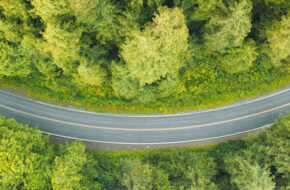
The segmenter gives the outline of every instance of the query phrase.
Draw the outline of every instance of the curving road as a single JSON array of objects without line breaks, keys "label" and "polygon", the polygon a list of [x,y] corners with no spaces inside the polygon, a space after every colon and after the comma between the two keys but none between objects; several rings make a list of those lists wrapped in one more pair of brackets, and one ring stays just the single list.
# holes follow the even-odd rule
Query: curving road
[{"label": "curving road", "polygon": [[14,118],[18,121],[33,126],[39,126],[40,130],[47,134],[74,139],[104,143],[121,144],[128,145],[132,144],[137,145],[151,145],[166,144],[183,143],[220,138],[234,135],[257,129],[272,122],[279,117],[279,114],[284,113],[290,109],[290,88],[276,93],[263,97],[254,100],[210,110],[168,115],[149,115],[145,116],[139,115],[128,115],[106,114],[79,111],[50,105],[21,97],[0,90],[0,114],[10,118]]}]

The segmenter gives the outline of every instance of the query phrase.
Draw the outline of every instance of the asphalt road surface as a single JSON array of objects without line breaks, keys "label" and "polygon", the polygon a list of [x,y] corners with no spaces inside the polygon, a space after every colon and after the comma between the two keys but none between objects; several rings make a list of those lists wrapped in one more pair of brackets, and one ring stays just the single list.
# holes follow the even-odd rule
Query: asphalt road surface
[{"label": "asphalt road surface", "polygon": [[131,145],[155,145],[183,143],[221,138],[255,130],[265,125],[270,124],[283,113],[290,109],[290,87],[277,93],[256,99],[215,109],[202,111],[168,115],[125,115],[96,113],[74,110],[46,104],[32,100],[6,92],[0,90],[0,114],[10,118],[14,118],[18,121],[33,126],[38,126],[40,130],[44,133],[66,138],[103,143]]}]

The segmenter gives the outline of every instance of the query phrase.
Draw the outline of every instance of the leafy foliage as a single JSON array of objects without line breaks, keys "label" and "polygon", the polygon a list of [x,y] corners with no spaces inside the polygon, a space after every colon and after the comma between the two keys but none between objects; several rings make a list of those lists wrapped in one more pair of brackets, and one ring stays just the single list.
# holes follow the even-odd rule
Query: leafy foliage
[{"label": "leafy foliage", "polygon": [[227,165],[229,174],[230,172],[231,178],[231,182],[239,188],[239,189],[244,190],[248,189],[267,190],[273,190],[275,186],[274,182],[271,179],[269,170],[266,170],[266,168],[262,168],[256,163],[252,164],[248,161],[243,158],[239,157],[235,157],[233,158],[231,157],[226,161],[228,166]]},{"label": "leafy foliage", "polygon": [[290,114],[288,113],[275,122],[271,128],[261,132],[258,136],[245,139],[226,142],[211,146],[194,148],[128,152],[124,151],[116,152],[103,152],[85,151],[85,147],[79,141],[64,146],[48,144],[48,136],[44,137],[39,130],[18,123],[14,120],[0,117],[0,189],[7,189],[132,189],[151,189],[155,190],[188,189],[283,189],[289,188],[289,156]]},{"label": "leafy foliage", "polygon": [[286,59],[289,58],[290,54],[289,50],[290,42],[290,17],[288,14],[287,16],[283,16],[281,21],[279,22],[273,23],[273,24],[270,28],[265,31],[267,38],[266,42],[268,43],[266,49],[267,47],[268,54],[274,66],[280,66],[284,63],[289,65],[289,60]]},{"label": "leafy foliage", "polygon": [[84,145],[79,143],[76,143],[72,145],[67,145],[66,147],[59,151],[60,156],[55,156],[52,172],[53,173],[51,178],[52,188],[56,190],[67,189],[82,189],[83,187],[81,183],[80,182],[82,179],[83,174],[81,172],[85,163],[86,163],[86,158],[84,153],[85,149]]},{"label": "leafy foliage", "polygon": [[0,2],[0,83],[20,87],[32,94],[41,96],[45,100],[51,98],[58,101],[87,107],[93,111],[144,113],[160,112],[164,113],[186,111],[197,109],[211,108],[254,96],[287,85],[290,79],[289,70],[289,1],[259,0],[127,0],[120,1],[114,0],[6,0]]},{"label": "leafy foliage", "polygon": [[228,49],[223,55],[224,56],[220,56],[218,60],[221,67],[225,69],[226,71],[230,73],[234,73],[243,71],[247,71],[253,64],[256,58],[257,54],[255,50],[255,44],[253,41],[249,41],[244,44],[241,47]]},{"label": "leafy foliage", "polygon": [[205,38],[205,46],[210,49],[214,51],[222,51],[228,48],[234,47],[238,47],[242,45],[244,39],[250,31],[251,27],[251,14],[252,6],[251,1],[243,0],[239,2],[234,2],[230,4],[228,9],[225,10],[225,12],[221,12],[211,17],[210,21],[206,24],[204,29],[205,31],[204,40]]},{"label": "leafy foliage", "polygon": [[123,168],[124,172],[122,179],[122,183],[127,189],[132,190],[143,190],[152,189],[152,183],[153,179],[152,177],[150,168],[148,164],[142,164],[140,161],[136,160],[124,160],[121,166]]},{"label": "leafy foliage", "polygon": [[12,45],[8,45],[8,43],[0,42],[1,49],[0,50],[0,63],[1,61],[0,68],[0,77],[3,76],[16,76],[23,77],[31,73],[31,67],[29,62],[23,54],[19,48]]}]

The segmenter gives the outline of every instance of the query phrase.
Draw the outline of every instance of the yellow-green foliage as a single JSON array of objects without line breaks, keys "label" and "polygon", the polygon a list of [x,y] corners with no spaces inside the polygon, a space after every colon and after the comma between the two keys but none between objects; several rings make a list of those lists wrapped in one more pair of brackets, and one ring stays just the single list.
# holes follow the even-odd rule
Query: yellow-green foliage
[{"label": "yellow-green foliage", "polygon": [[0,1],[0,6],[3,7],[4,11],[4,15],[8,17],[17,17],[22,19],[26,19],[28,18],[27,5],[23,0],[6,0],[4,1]]},{"label": "yellow-green foliage", "polygon": [[211,17],[208,23],[206,24],[204,29],[205,33],[204,38],[206,47],[214,51],[222,51],[227,48],[242,46],[244,39],[250,31],[251,27],[251,18],[252,2],[249,0],[241,0],[240,2],[236,2],[230,3],[228,10],[223,10],[223,12],[217,13]]},{"label": "yellow-green foliage", "polygon": [[230,73],[235,73],[249,70],[249,69],[253,64],[256,59],[257,55],[254,41],[250,40],[252,41],[245,42],[241,47],[233,48],[227,50],[220,56],[218,60],[221,67]]},{"label": "yellow-green foliage", "polygon": [[0,77],[3,76],[16,76],[23,77],[31,73],[31,69],[29,61],[28,59],[27,61],[18,48],[3,42],[0,42],[0,48],[1,46],[0,53]]},{"label": "yellow-green foliage", "polygon": [[54,160],[53,168],[52,169],[52,174],[53,172],[51,179],[52,189],[57,190],[61,190],[66,189],[71,190],[75,189],[79,189],[86,188],[79,182],[81,181],[83,177],[81,174],[81,169],[82,171],[85,163],[86,163],[85,148],[83,144],[79,143],[76,143],[72,145],[68,145],[61,150],[60,151],[61,156],[56,156]]},{"label": "yellow-green foliage", "polygon": [[[121,55],[125,62],[125,65],[121,66],[116,65],[113,70],[113,87],[116,94],[128,98],[139,98],[146,102],[154,99],[160,95],[168,95],[173,92],[166,91],[166,88],[163,87],[165,82],[168,88],[176,85],[176,79],[178,81],[179,69],[184,66],[186,58],[188,43],[187,45],[188,30],[185,24],[185,19],[180,9],[176,8],[171,9],[166,7],[162,7],[158,9],[159,13],[153,19],[153,23],[149,23],[143,31],[133,31],[132,34],[121,47],[122,48]],[[158,89],[158,85],[160,85],[161,89]]]},{"label": "yellow-green foliage", "polygon": [[78,68],[77,70],[80,78],[79,77],[79,82],[86,84],[95,85],[97,86],[101,84],[104,80],[105,75],[104,71],[102,71],[101,67],[98,65],[88,65],[84,63],[81,63]]},{"label": "yellow-green foliage", "polygon": [[23,189],[28,190],[49,189],[83,189],[87,190],[110,189],[136,189],[153,190],[157,189],[166,190],[189,189],[232,189],[236,188],[243,189],[256,189],[260,190],[285,189],[289,186],[289,146],[290,124],[290,112],[275,122],[272,127],[262,132],[258,136],[241,140],[230,141],[211,146],[179,149],[168,149],[140,151],[101,152],[85,151],[85,147],[80,142],[64,145],[48,145],[48,137],[43,137],[40,131],[18,123],[14,120],[0,117],[0,189]]},{"label": "yellow-green foliage", "polygon": [[153,23],[147,26],[144,31],[133,31],[132,36],[128,38],[122,47],[121,56],[125,61],[131,77],[135,80],[139,81],[139,85],[143,86],[146,84],[151,84],[159,80],[167,75],[175,75],[184,63],[183,55],[187,48],[188,31],[185,23],[185,19],[180,9],[176,8],[170,9],[166,7],[158,8],[159,13],[153,19]]},{"label": "yellow-green foliage", "polygon": [[18,85],[35,95],[55,99],[59,102],[67,101],[76,105],[85,106],[95,111],[143,113],[160,112],[174,112],[210,108],[249,98],[278,88],[289,83],[290,60],[289,51],[289,1],[259,0],[127,0],[120,1],[113,0],[0,0],[0,83]]},{"label": "yellow-green foliage", "polygon": [[258,163],[254,162],[255,163],[252,163],[244,158],[237,156],[233,157],[229,157],[226,159],[227,169],[231,176],[231,183],[235,185],[237,185],[238,188],[242,190],[252,189],[259,190],[274,190],[276,184],[272,181],[272,177],[270,177],[270,173],[269,169],[261,167]]},{"label": "yellow-green foliage", "polygon": [[266,29],[267,40],[265,41],[269,44],[267,48],[269,48],[270,49],[269,54],[270,57],[274,66],[281,66],[282,63],[283,65],[283,61],[288,62],[289,65],[289,60],[290,59],[286,60],[290,55],[290,15],[289,17],[290,11],[289,14],[285,16],[283,16],[280,22],[278,22],[268,29]]},{"label": "yellow-green foliage", "polygon": [[[54,63],[64,70],[66,71],[68,70],[72,70],[73,66],[73,62],[78,60],[79,59],[78,52],[80,47],[79,44],[79,39],[82,33],[81,29],[76,30],[72,32],[69,32],[66,30],[61,29],[60,27],[50,23],[48,24],[47,24],[45,32],[44,31],[43,36],[45,40],[42,45],[41,47],[43,51],[47,53],[51,53]],[[69,24],[65,24],[68,26],[62,26],[65,28],[69,27]]]},{"label": "yellow-green foliage", "polygon": [[187,17],[187,22],[189,23],[193,21],[205,20],[211,17],[219,6],[220,7],[225,6],[223,5],[221,0],[211,0],[207,1],[201,0],[174,0],[175,5],[176,5],[182,8],[186,17]]}]

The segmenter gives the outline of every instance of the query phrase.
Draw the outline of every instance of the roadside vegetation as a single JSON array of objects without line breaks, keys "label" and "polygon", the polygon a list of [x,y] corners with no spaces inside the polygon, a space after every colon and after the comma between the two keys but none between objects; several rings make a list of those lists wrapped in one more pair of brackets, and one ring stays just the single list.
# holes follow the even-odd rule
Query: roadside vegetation
[{"label": "roadside vegetation", "polygon": [[0,0],[0,85],[24,89],[31,95],[87,107],[91,110],[102,112],[151,113],[168,113],[209,108],[231,103],[273,91],[289,84],[290,58],[290,1],[284,0],[214,0],[210,1],[194,0],[97,0],[83,1],[79,0]]},{"label": "roadside vegetation", "polygon": [[100,189],[113,190],[119,189],[142,190],[167,190],[182,189],[186,190],[243,189],[263,190],[286,189],[290,188],[289,156],[290,148],[289,144],[290,132],[290,113],[283,115],[268,129],[262,132],[257,136],[244,139],[231,141],[209,146],[191,148],[128,152],[129,151],[111,152],[103,152],[87,151],[81,142],[63,145],[52,145],[48,143],[49,137],[43,136],[39,130],[0,116],[0,189],[46,190],[51,189],[58,190],[71,190],[75,189],[94,190]]}]

